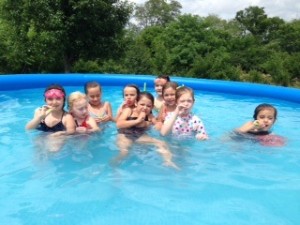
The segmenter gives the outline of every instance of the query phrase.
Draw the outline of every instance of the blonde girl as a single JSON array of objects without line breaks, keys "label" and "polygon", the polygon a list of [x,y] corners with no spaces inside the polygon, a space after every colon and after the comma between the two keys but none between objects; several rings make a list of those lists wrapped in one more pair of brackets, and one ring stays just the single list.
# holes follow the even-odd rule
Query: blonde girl
[{"label": "blonde girl", "polygon": [[93,118],[89,115],[88,108],[88,103],[87,96],[84,94],[78,91],[77,91],[70,94],[68,100],[68,105],[69,111],[73,117],[76,125],[76,132],[79,133],[88,133],[98,131],[100,130],[94,118]]},{"label": "blonde girl", "polygon": [[167,116],[162,126],[160,134],[164,136],[171,132],[173,135],[182,136],[195,136],[199,140],[204,140],[208,139],[208,137],[205,130],[204,125],[200,119],[200,118],[193,114],[191,111],[195,101],[194,97],[194,93],[192,89],[184,86],[181,86],[176,91],[176,103],[177,105],[175,111]]}]

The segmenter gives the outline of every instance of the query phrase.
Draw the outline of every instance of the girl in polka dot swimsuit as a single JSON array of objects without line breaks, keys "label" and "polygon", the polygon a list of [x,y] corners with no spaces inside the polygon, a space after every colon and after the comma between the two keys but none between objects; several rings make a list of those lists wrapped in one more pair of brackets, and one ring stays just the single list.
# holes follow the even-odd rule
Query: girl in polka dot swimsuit
[{"label": "girl in polka dot swimsuit", "polygon": [[177,105],[174,112],[168,114],[162,127],[160,133],[164,136],[168,134],[172,131],[172,134],[179,136],[190,136],[195,135],[196,139],[200,140],[204,140],[208,139],[205,129],[204,125],[200,118],[195,115],[191,113],[191,110],[195,101],[194,97],[194,93],[192,89],[184,86],[181,86],[176,91],[176,101]]}]

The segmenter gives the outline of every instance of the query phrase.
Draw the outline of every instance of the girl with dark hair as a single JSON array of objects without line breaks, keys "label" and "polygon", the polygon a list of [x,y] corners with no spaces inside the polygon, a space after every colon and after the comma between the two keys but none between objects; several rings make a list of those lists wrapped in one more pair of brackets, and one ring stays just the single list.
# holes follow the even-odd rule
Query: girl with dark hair
[{"label": "girl with dark hair", "polygon": [[51,132],[53,136],[57,136],[67,134],[73,134],[75,131],[75,123],[73,117],[68,113],[64,111],[64,107],[66,99],[66,93],[64,89],[61,85],[54,84],[46,88],[44,93],[45,101],[45,105],[36,109],[33,117],[26,125],[26,129],[37,129],[46,132]]}]

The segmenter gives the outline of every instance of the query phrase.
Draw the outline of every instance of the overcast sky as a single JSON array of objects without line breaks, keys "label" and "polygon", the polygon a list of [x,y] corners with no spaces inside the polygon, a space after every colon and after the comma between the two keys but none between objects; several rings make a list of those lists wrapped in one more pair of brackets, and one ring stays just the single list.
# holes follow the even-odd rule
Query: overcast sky
[{"label": "overcast sky", "polygon": [[[205,17],[209,15],[216,15],[223,19],[233,19],[238,11],[242,10],[250,6],[255,6],[264,7],[265,12],[269,17],[273,17],[277,16],[287,21],[295,19],[300,19],[300,0],[177,0],[182,6],[181,13],[187,13],[196,14]],[[135,3],[140,4],[147,2],[146,0],[128,0]]]}]

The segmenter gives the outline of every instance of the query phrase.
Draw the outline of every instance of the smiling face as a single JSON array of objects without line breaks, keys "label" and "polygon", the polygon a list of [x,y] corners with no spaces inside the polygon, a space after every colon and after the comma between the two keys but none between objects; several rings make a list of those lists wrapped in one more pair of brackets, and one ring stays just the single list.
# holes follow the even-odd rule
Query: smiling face
[{"label": "smiling face", "polygon": [[262,108],[258,113],[256,119],[257,120],[259,121],[259,124],[263,124],[263,128],[261,129],[266,131],[268,130],[272,127],[275,122],[276,118],[275,117],[275,110],[272,108]]},{"label": "smiling face", "polygon": [[163,92],[163,98],[166,105],[171,106],[175,105],[176,103],[176,99],[175,95],[176,91],[174,88],[170,87],[166,88],[165,88]]},{"label": "smiling face", "polygon": [[47,105],[51,107],[52,111],[55,110],[53,111],[58,111],[63,109],[64,105],[64,97],[58,97],[52,96],[54,97],[46,97],[45,100]]},{"label": "smiling face", "polygon": [[102,94],[100,89],[99,86],[95,86],[97,87],[91,87],[87,89],[87,96],[89,100],[90,105],[95,106],[99,106],[101,104],[101,100]]}]

